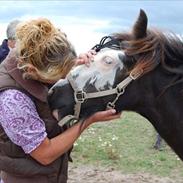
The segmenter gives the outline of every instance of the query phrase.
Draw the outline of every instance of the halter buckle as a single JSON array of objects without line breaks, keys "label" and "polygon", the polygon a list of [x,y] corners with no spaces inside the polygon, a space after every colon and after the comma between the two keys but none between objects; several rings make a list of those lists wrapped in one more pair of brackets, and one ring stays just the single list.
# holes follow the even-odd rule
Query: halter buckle
[{"label": "halter buckle", "polygon": [[77,102],[83,103],[86,97],[86,92],[85,92],[81,90],[79,91],[75,91],[74,95],[76,103]]},{"label": "halter buckle", "polygon": [[130,77],[134,80],[136,80],[143,72],[143,70],[142,69],[136,70],[138,69],[134,70],[130,73]]}]

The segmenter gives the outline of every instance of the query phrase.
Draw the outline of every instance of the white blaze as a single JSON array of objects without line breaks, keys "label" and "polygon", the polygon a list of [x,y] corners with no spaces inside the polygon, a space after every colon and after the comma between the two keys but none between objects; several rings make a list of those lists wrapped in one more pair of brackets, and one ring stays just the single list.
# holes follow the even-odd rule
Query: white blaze
[{"label": "white blaze", "polygon": [[98,91],[103,90],[107,87],[107,89],[109,89],[113,86],[116,73],[117,69],[121,69],[120,70],[123,68],[123,64],[119,57],[119,54],[124,54],[125,53],[119,50],[104,49],[98,53],[94,58],[94,60],[95,61],[91,62],[90,67],[88,67],[84,65],[79,66],[75,68],[71,71],[72,76],[77,79],[75,81],[78,87],[82,89],[83,87],[88,85],[90,84],[95,86],[95,87]]}]

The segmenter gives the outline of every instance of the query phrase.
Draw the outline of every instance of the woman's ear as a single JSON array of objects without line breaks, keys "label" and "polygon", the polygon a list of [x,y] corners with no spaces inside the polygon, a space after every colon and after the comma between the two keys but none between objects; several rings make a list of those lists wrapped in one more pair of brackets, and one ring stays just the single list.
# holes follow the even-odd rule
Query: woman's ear
[{"label": "woman's ear", "polygon": [[26,66],[26,72],[24,74],[27,79],[32,79],[37,80],[39,78],[38,74],[39,76],[37,68],[31,64],[30,64]]},{"label": "woman's ear", "polygon": [[32,65],[30,63],[27,67],[27,71],[29,74],[33,73],[37,73],[37,69]]},{"label": "woman's ear", "polygon": [[[27,64],[26,72],[24,74],[24,78],[29,79],[31,79],[39,81],[45,83],[51,83],[52,85],[53,81],[51,80],[46,79],[42,73],[37,68],[31,64],[29,64],[28,66]],[[56,82],[55,80],[54,82]]]}]

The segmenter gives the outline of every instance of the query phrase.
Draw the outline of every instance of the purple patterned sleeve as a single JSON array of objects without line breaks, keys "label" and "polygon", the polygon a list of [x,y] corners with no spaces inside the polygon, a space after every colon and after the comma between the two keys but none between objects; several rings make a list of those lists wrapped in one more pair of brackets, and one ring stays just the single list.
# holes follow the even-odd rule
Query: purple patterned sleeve
[{"label": "purple patterned sleeve", "polygon": [[12,141],[14,143],[19,146],[21,146],[25,153],[29,153],[31,152],[38,147],[45,138],[47,135],[44,122],[43,121],[39,116],[36,110],[35,104],[33,102],[29,97],[20,91],[13,89],[9,89],[2,92],[0,92],[0,123],[3,128],[8,136]]}]

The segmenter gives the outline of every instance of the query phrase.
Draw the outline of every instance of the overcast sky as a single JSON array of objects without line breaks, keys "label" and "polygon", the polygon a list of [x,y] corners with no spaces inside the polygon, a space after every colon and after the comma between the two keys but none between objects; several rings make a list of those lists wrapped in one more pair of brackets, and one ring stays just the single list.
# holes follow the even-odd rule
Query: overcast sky
[{"label": "overcast sky", "polygon": [[156,27],[162,29],[170,30],[178,34],[183,34],[183,1],[179,0],[179,1],[173,0],[175,1],[155,0],[154,1],[146,0],[137,1],[131,0],[126,1],[106,0],[107,1],[99,0],[90,0],[74,1],[64,0],[56,1],[52,0],[48,1],[40,1],[36,0],[32,1],[4,1],[0,0],[0,41],[6,37],[5,33],[8,22],[14,19],[25,20],[32,19],[40,17],[44,17],[50,19],[55,25],[59,27],[64,31],[65,31],[71,41],[74,45],[78,53],[86,51],[95,45],[100,40],[102,36],[115,32],[130,30],[132,26],[138,15],[140,9],[144,9],[147,14],[150,27]]}]

